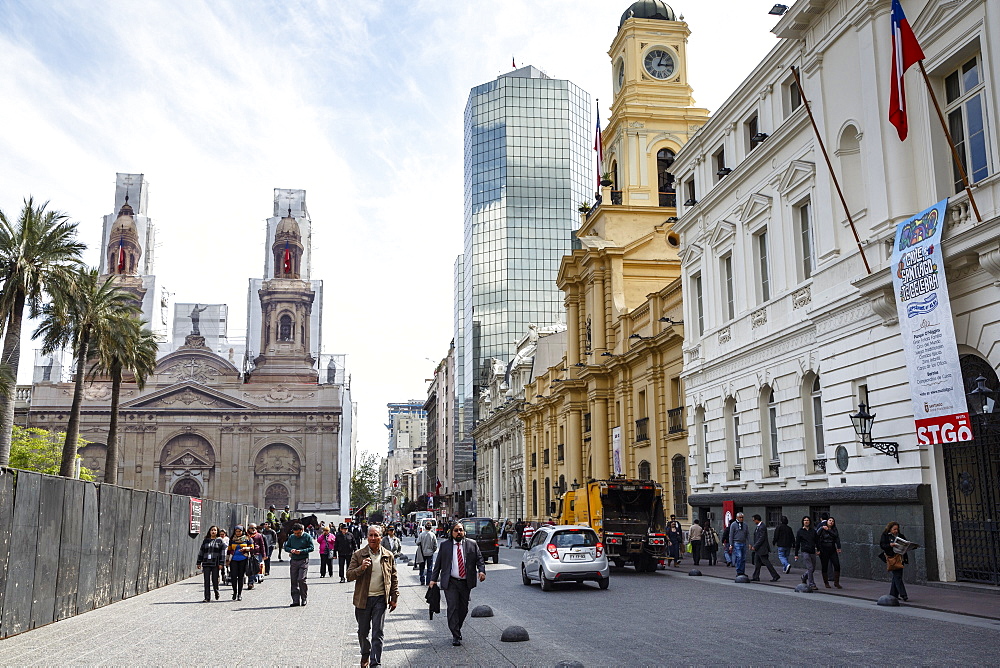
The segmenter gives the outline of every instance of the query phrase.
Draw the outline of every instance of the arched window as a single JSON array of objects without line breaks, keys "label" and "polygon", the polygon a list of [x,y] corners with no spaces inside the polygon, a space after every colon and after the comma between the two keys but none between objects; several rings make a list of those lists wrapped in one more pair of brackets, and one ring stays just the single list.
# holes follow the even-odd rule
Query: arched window
[{"label": "arched window", "polygon": [[802,388],[802,403],[807,457],[806,462],[809,470],[818,473],[824,473],[826,456],[823,426],[823,418],[821,384],[818,375],[809,374],[804,378]]},{"label": "arched window", "polygon": [[559,475],[559,485],[560,493],[564,493],[567,491],[567,487],[566,480],[564,475]]},{"label": "arched window", "polygon": [[[866,200],[864,174],[861,151],[859,130],[853,124],[845,127],[840,136],[836,153],[840,163],[840,171],[844,194],[852,213],[857,212]],[[842,215],[838,210],[837,216]]]},{"label": "arched window", "polygon": [[618,171],[618,165],[617,161],[613,161],[611,167],[611,179],[613,183],[612,188],[619,191],[622,189],[619,184]]},{"label": "arched window", "polygon": [[638,478],[641,480],[651,480],[651,467],[648,461],[643,460],[639,463],[638,468]]},{"label": "arched window", "polygon": [[777,405],[773,390],[769,390],[767,396],[767,406],[768,440],[770,456],[770,462],[779,462],[778,442]]},{"label": "arched window", "polygon": [[289,493],[287,488],[283,484],[275,483],[268,486],[265,492],[264,507],[269,507],[271,504],[280,509],[289,504]]},{"label": "arched window", "polygon": [[173,494],[196,497],[201,497],[201,488],[198,482],[191,478],[182,478],[174,484],[172,491]]},{"label": "arched window", "polygon": [[687,474],[684,455],[675,455],[672,461],[672,481],[674,504],[674,514],[680,517],[684,518],[688,517],[687,488]]},{"label": "arched window", "polygon": [[704,407],[698,406],[695,411],[695,427],[696,431],[695,435],[702,459],[703,481],[708,483],[708,475],[710,471],[709,445],[708,432],[708,425],[706,420]]},{"label": "arched window", "polygon": [[546,477],[545,482],[544,497],[545,501],[544,514],[547,515],[551,513],[550,507],[551,501],[551,482],[550,478]]},{"label": "arched window", "polygon": [[292,318],[286,314],[281,316],[279,323],[279,341],[286,342],[291,342],[293,339]]},{"label": "arched window", "polygon": [[820,381],[818,375],[814,380],[811,390],[812,414],[817,457],[825,457],[825,444],[823,426],[822,397]]},{"label": "arched window", "polygon": [[676,195],[674,175],[669,171],[675,159],[675,155],[672,150],[665,148],[657,151],[657,177],[659,196],[659,206],[676,206]]}]

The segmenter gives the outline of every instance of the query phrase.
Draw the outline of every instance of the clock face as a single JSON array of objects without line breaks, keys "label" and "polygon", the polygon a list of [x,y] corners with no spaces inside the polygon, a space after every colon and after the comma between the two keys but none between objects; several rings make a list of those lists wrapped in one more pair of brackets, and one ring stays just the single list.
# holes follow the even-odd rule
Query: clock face
[{"label": "clock face", "polygon": [[650,76],[660,80],[665,80],[671,77],[675,71],[675,65],[673,57],[666,51],[659,49],[653,49],[646,54],[643,62],[646,70]]},{"label": "clock face", "polygon": [[617,69],[617,85],[620,90],[624,83],[625,74],[624,69],[624,61],[619,61]]}]

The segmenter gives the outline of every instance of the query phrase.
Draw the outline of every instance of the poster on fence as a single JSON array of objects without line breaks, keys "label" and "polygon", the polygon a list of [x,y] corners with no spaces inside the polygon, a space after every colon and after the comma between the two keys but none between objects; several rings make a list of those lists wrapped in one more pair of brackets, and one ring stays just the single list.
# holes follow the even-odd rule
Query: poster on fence
[{"label": "poster on fence", "polygon": [[973,440],[960,365],[941,244],[948,200],[946,199],[899,224],[895,236],[892,260],[893,284],[912,400],[918,445],[926,445]]},{"label": "poster on fence", "polygon": [[201,529],[202,507],[202,500],[194,497],[189,497],[189,518],[190,520],[189,533],[193,535],[200,534]]}]

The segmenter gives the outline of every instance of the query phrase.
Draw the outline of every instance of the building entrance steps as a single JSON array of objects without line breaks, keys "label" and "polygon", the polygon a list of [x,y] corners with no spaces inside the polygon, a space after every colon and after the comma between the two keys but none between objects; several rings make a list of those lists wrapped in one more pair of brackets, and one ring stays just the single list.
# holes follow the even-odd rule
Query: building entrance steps
[{"label": "building entrance steps", "polygon": [[[906,606],[1000,620],[1000,605],[996,596],[1000,591],[998,587],[968,586],[964,583],[943,583],[935,582],[926,584],[906,584],[909,601],[900,604]],[[818,567],[814,577],[819,588],[815,593],[869,600],[874,604],[879,597],[889,592],[890,582],[841,577],[842,589],[824,587]],[[776,555],[772,553],[771,562],[779,572],[781,581],[772,583],[766,569],[762,570],[761,581],[745,585],[756,587],[765,586],[792,589],[800,583],[804,568],[796,566],[794,560],[790,574],[783,573]],[[719,565],[709,567],[703,558],[697,567],[704,576],[734,580],[736,576],[735,568],[725,566],[720,554]],[[693,566],[693,562],[688,555],[679,568],[667,567],[668,571],[686,575]],[[747,576],[753,575],[749,556],[747,562]]]}]

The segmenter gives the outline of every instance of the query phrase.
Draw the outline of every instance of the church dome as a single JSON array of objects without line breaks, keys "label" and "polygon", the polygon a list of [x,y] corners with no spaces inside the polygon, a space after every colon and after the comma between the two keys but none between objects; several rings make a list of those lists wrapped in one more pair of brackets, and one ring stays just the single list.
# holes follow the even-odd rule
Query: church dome
[{"label": "church dome", "polygon": [[290,209],[288,215],[282,218],[276,229],[276,236],[283,235],[292,235],[296,237],[300,237],[300,229],[294,217],[291,216]]},{"label": "church dome", "polygon": [[677,16],[673,9],[662,0],[637,0],[623,13],[620,22],[620,29],[629,18],[662,20],[667,21],[677,21]]},{"label": "church dome", "polygon": [[113,243],[118,243],[120,238],[138,243],[139,237],[134,218],[132,208],[126,203],[121,209],[112,227],[111,234],[111,239]]}]

